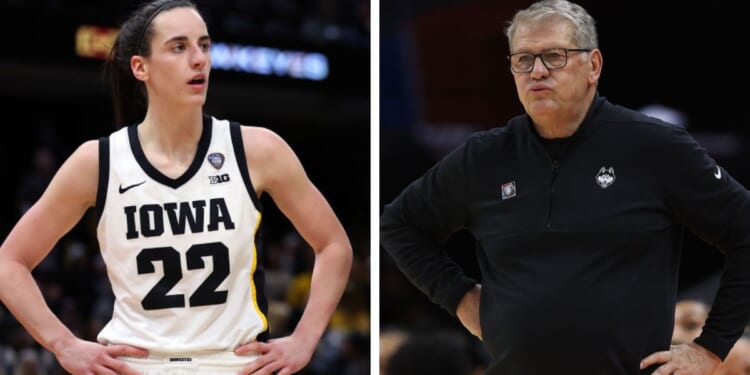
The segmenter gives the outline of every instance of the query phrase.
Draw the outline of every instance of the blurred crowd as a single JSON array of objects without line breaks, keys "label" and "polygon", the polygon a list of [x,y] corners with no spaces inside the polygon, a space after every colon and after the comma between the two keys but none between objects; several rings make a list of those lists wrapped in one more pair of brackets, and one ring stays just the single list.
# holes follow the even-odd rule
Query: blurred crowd
[{"label": "blurred crowd", "polygon": [[[264,40],[346,46],[357,48],[368,48],[370,27],[370,0],[318,0],[308,1],[286,0],[230,0],[224,1],[194,0],[214,34],[241,40]],[[10,23],[21,22],[27,25],[43,20],[62,23],[66,20],[76,20],[82,22],[95,22],[113,27],[123,21],[122,15],[127,14],[142,1],[126,0],[112,0],[105,2],[86,0],[0,0],[0,10],[7,14],[24,15],[10,20]],[[38,28],[26,29],[28,33],[33,33],[43,44],[51,25],[42,23]]]}]

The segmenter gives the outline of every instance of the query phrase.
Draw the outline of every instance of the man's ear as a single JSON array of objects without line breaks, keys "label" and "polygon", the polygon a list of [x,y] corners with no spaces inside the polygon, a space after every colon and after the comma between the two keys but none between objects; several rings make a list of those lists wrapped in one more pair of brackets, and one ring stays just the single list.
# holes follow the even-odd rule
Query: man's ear
[{"label": "man's ear", "polygon": [[146,81],[148,78],[148,68],[146,63],[143,57],[139,55],[135,55],[131,57],[130,64],[131,70],[135,78],[141,81]]},{"label": "man's ear", "polygon": [[601,51],[597,48],[590,52],[591,55],[590,60],[591,66],[591,70],[589,76],[589,82],[593,84],[597,83],[601,75],[603,64],[603,59]]}]

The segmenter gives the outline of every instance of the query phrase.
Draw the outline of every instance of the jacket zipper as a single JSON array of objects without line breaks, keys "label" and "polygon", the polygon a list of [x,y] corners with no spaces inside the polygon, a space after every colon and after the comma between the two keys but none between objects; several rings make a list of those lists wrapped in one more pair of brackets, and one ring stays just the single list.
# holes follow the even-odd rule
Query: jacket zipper
[{"label": "jacket zipper", "polygon": [[558,165],[558,160],[553,158],[552,163],[552,170],[549,188],[548,189],[548,206],[546,224],[546,228],[550,228],[551,226],[552,206],[552,202],[554,190],[554,186],[557,175]]}]

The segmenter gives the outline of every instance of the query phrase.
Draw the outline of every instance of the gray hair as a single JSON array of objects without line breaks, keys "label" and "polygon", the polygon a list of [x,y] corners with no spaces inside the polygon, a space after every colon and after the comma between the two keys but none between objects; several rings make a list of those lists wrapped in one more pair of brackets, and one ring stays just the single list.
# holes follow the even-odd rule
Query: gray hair
[{"label": "gray hair", "polygon": [[513,18],[508,24],[505,30],[505,34],[508,39],[509,45],[512,50],[512,38],[519,24],[544,21],[550,18],[561,18],[569,22],[573,27],[574,34],[573,40],[577,48],[593,49],[598,47],[598,41],[595,22],[591,16],[584,8],[577,4],[564,0],[543,0],[535,3],[525,9],[518,11]]}]

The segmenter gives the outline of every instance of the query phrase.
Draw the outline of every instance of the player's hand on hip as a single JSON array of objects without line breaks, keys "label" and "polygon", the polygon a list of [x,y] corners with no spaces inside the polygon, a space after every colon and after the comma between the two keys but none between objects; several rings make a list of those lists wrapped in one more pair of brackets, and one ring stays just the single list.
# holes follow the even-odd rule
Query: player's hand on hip
[{"label": "player's hand on hip", "polygon": [[308,364],[311,358],[315,348],[315,342],[311,345],[303,340],[292,335],[286,337],[270,340],[267,343],[263,342],[254,342],[240,346],[234,352],[238,355],[256,355],[259,357],[243,368],[240,375],[290,375],[300,370]]},{"label": "player's hand on hip", "polygon": [[147,350],[125,345],[115,345],[107,346],[92,342],[79,339],[75,339],[74,341],[63,346],[55,354],[61,366],[70,373],[76,375],[80,374],[113,375],[138,375],[139,373],[124,362],[116,358],[122,356],[145,357],[149,354]]},{"label": "player's hand on hip", "polygon": [[699,345],[694,343],[687,343],[689,344],[674,345],[667,351],[662,351],[654,353],[648,356],[641,361],[640,369],[643,369],[653,365],[661,365],[651,375],[711,375],[721,362],[720,358],[713,353]]}]

